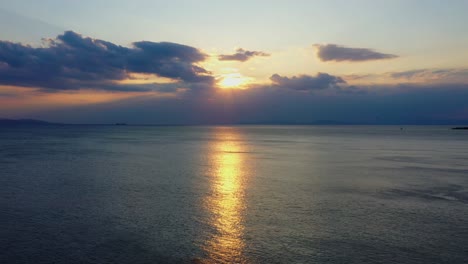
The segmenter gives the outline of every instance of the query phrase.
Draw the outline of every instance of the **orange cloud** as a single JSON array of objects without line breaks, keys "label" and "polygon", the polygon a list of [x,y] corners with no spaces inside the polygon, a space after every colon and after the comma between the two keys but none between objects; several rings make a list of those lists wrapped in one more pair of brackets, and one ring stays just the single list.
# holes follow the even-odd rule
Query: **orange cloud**
[{"label": "orange cloud", "polygon": [[0,111],[17,110],[24,112],[28,112],[34,110],[52,109],[85,105],[91,105],[127,99],[135,97],[173,97],[177,94],[169,93],[160,93],[152,91],[148,92],[114,92],[98,90],[85,90],[63,91],[51,93],[45,93],[38,88],[32,89],[30,88],[26,89],[21,87],[9,86],[0,86]]}]

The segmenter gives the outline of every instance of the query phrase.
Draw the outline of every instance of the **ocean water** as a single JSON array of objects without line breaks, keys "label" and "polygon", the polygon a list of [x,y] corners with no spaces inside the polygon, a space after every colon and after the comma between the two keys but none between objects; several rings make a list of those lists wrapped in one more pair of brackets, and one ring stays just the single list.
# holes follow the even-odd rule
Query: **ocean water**
[{"label": "ocean water", "polygon": [[245,126],[219,127],[95,126],[37,126],[33,127],[0,127],[0,263],[281,263],[468,263],[468,131],[450,129],[446,127],[419,127],[367,126]]}]

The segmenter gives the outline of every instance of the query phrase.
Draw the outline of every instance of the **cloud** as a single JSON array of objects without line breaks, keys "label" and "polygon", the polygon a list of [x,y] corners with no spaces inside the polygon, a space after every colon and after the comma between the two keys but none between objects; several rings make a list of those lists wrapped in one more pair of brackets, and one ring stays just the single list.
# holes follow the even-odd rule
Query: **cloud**
[{"label": "cloud", "polygon": [[228,55],[219,55],[218,58],[221,61],[237,61],[244,62],[254,57],[258,56],[267,57],[265,56],[270,56],[270,54],[264,52],[258,51],[248,51],[241,48],[236,50],[236,53]]},{"label": "cloud", "polygon": [[[63,122],[90,123],[113,123],[118,122],[172,124],[270,123],[306,123],[318,120],[334,120],[352,123],[387,124],[429,124],[454,123],[468,119],[468,107],[466,100],[468,93],[468,69],[427,69],[356,76],[338,76],[327,73],[291,76],[273,74],[270,78],[271,83],[251,85],[251,89],[240,90],[232,89],[216,89],[216,83],[211,73],[198,65],[208,57],[196,48],[175,43],[142,41],[133,43],[131,47],[123,47],[107,41],[85,37],[69,30],[53,39],[44,40],[43,46],[37,47],[0,40],[0,112],[16,114],[20,113],[27,117]],[[154,76],[165,77],[161,83],[148,83]],[[136,93],[110,93],[106,91],[131,91]],[[372,82],[373,79],[386,78],[384,82]],[[82,100],[92,103],[70,104]],[[397,85],[395,80],[406,80]],[[367,83],[383,83],[376,86]],[[102,90],[97,92],[86,88]],[[176,94],[170,94],[176,91],[184,91]],[[255,54],[247,58],[263,55]],[[33,89],[24,89],[19,87],[29,87]]]},{"label": "cloud", "polygon": [[377,52],[371,49],[363,48],[353,48],[341,46],[334,44],[315,44],[314,46],[316,49],[318,58],[322,61],[334,61],[339,62],[343,61],[358,62],[374,60],[391,59],[399,57],[396,55]]},{"label": "cloud", "polygon": [[206,83],[213,83],[214,79],[207,70],[196,64],[203,61],[208,57],[196,48],[175,43],[165,42],[152,42],[146,41],[134,42],[130,48],[121,46],[102,40],[85,37],[72,31],[67,31],[53,39],[44,40],[45,46],[41,47],[34,47],[27,45],[5,41],[0,41],[0,85],[10,85],[28,87],[37,87],[52,90],[69,90],[86,88],[123,91],[145,91],[157,88],[159,84],[155,84],[151,87],[139,85],[120,85],[116,82],[128,79],[132,73],[150,74],[156,76],[169,78],[175,81],[187,84]]},{"label": "cloud", "polygon": [[460,69],[456,69],[450,68],[452,69],[419,69],[407,71],[393,72],[387,74],[392,78],[397,79],[401,79],[409,81],[423,81],[428,82],[426,81],[449,82],[461,82],[468,83],[468,69],[458,68]]},{"label": "cloud", "polygon": [[468,68],[436,68],[434,69],[416,69],[405,71],[392,72],[346,75],[342,76],[345,80],[350,82],[373,83],[395,83],[395,81],[402,83],[413,83],[426,84],[430,83],[451,84],[468,84]]},{"label": "cloud", "polygon": [[122,122],[146,124],[225,124],[242,123],[303,124],[312,123],[318,120],[333,120],[351,123],[368,124],[449,124],[466,123],[468,119],[468,107],[466,100],[468,93],[467,85],[438,84],[408,85],[389,85],[358,87],[369,91],[365,93],[337,93],[333,95],[321,93],[305,93],[292,89],[274,88],[266,86],[242,90],[229,90],[229,94],[219,89],[201,97],[191,96],[159,98],[147,96],[100,104],[81,106],[60,111],[36,112],[32,115],[23,116],[61,122],[92,123],[111,123]]},{"label": "cloud", "polygon": [[282,76],[275,74],[270,77],[270,79],[273,83],[274,86],[301,91],[320,90],[331,88],[338,88],[342,84],[347,84],[341,77],[334,76],[326,73],[319,73],[315,76],[306,75],[294,76],[290,78]]},{"label": "cloud", "polygon": [[[94,91],[64,91],[60,93],[41,93],[37,95],[31,94],[34,90],[21,90],[30,93],[29,100],[38,100],[43,103],[41,107],[29,107],[30,103],[19,98],[15,101],[11,98],[0,96],[0,112],[9,113],[22,113],[22,117],[27,117],[60,122],[79,123],[111,123],[122,122],[146,124],[228,124],[251,123],[290,124],[303,124],[312,123],[318,120],[332,120],[350,123],[369,124],[460,124],[468,122],[468,107],[466,100],[468,93],[468,85],[461,83],[412,83],[352,85],[344,81],[342,77],[324,73],[313,75],[303,75],[288,77],[277,74],[271,75],[271,84],[257,85],[245,90],[232,90],[214,89],[211,84],[202,82],[191,83],[192,87],[177,95],[169,94],[165,96],[141,93],[115,100],[107,100],[106,91],[102,92],[105,100],[89,104],[65,104],[47,103],[47,98],[54,97],[48,102],[64,101],[62,94],[67,94],[69,99],[78,98],[74,93],[92,93],[94,98]],[[166,84],[162,92],[175,90],[178,84]],[[131,93],[116,93],[112,95],[127,95]],[[16,110],[22,101],[24,107]]]}]

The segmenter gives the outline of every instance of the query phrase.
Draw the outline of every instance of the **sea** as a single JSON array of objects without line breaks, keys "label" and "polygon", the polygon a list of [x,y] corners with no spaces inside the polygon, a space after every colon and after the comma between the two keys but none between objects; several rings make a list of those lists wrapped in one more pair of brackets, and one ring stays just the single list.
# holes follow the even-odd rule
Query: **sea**
[{"label": "sea", "polygon": [[0,127],[0,263],[64,263],[318,263],[437,263],[468,264],[468,131],[442,126],[169,126],[40,125]]}]

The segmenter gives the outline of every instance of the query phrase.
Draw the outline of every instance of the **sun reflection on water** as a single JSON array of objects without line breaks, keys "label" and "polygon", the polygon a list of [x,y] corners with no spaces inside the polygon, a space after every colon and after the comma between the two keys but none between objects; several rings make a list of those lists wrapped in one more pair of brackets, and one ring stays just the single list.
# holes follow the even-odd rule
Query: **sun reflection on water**
[{"label": "sun reflection on water", "polygon": [[245,151],[240,143],[241,138],[239,133],[236,129],[230,128],[216,128],[216,140],[213,144],[211,160],[213,170],[211,172],[211,183],[212,195],[208,196],[205,204],[212,215],[211,225],[216,229],[210,239],[206,242],[205,249],[209,255],[209,259],[204,263],[243,263],[242,252],[244,248],[243,234],[244,230],[243,225],[243,221],[245,177],[245,156]]}]

